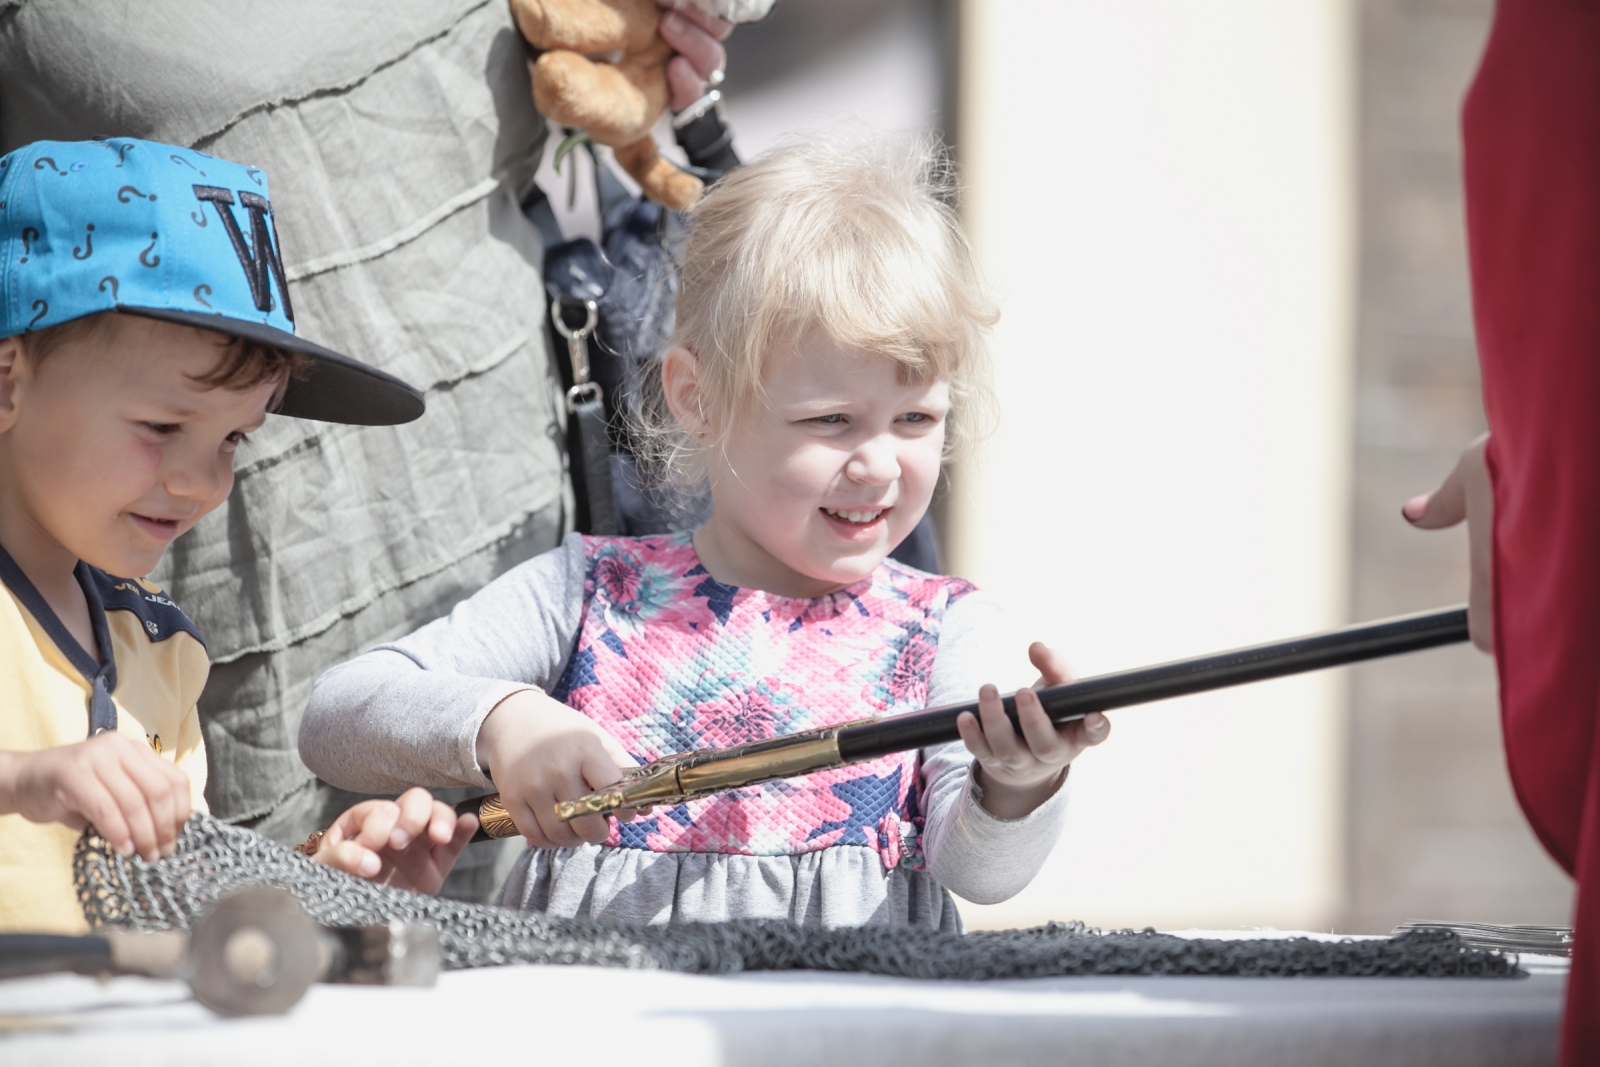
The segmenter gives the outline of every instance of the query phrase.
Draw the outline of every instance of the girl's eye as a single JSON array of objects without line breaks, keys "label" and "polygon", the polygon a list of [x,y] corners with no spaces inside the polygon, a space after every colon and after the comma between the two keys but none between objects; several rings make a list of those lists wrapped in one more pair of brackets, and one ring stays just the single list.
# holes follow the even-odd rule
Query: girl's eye
[{"label": "girl's eye", "polygon": [[929,421],[929,416],[924,413],[918,412],[911,412],[902,416],[905,421],[913,423],[921,423]]},{"label": "girl's eye", "polygon": [[844,422],[845,417],[842,414],[836,413],[826,415],[817,417],[811,421],[825,425],[836,425]]},{"label": "girl's eye", "polygon": [[146,422],[144,425],[150,430],[158,436],[169,436],[178,432],[181,428],[179,424]]},{"label": "girl's eye", "polygon": [[229,444],[238,445],[248,441],[249,437],[247,433],[243,431],[236,431],[229,434],[226,439]]}]

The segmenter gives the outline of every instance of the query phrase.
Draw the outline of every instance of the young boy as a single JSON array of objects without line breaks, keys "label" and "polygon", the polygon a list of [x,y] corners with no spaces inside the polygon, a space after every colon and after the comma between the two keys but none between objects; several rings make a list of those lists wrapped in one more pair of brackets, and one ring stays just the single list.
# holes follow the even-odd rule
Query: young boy
[{"label": "young boy", "polygon": [[[152,860],[169,853],[191,811],[204,811],[205,757],[196,704],[209,668],[198,629],[159,588],[136,577],[150,572],[172,541],[228,498],[235,450],[269,413],[363,425],[397,425],[422,415],[422,396],[396,378],[297,337],[264,173],[179,147],[119,138],[93,142],[37,142],[0,159],[0,585],[0,695],[0,930],[77,931],[85,926],[72,884],[71,857],[79,830],[92,823],[119,852]],[[394,884],[433,892],[476,827],[419,789],[392,801],[368,801],[343,814],[325,838],[317,859]]]}]

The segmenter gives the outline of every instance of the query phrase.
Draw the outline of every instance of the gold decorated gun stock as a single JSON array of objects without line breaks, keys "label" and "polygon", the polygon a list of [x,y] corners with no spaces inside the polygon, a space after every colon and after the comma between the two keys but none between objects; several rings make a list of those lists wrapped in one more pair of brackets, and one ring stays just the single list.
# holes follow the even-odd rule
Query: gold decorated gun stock
[{"label": "gold decorated gun stock", "polygon": [[[728,790],[811,773],[958,740],[958,715],[979,710],[976,701],[904,714],[876,717],[723,749],[708,749],[673,755],[628,770],[618,782],[592,794],[556,804],[557,817],[563,821],[589,815],[607,815],[621,809],[674,805]],[[1071,722],[1088,714],[1466,641],[1469,635],[1465,607],[1397,617],[1302,637],[1091,678],[1039,690],[1037,694],[1048,717],[1056,723]],[[517,830],[498,793],[459,804],[456,811],[480,816],[479,839],[515,836]],[[1016,724],[1015,694],[1001,698],[1007,716]]]},{"label": "gold decorated gun stock", "polygon": [[[657,806],[671,806],[732,789],[828,769],[844,764],[837,741],[841,730],[877,720],[862,720],[722,749],[707,749],[673,755],[627,770],[619,781],[600,791],[555,806],[558,818],[565,822],[587,815],[606,815],[625,808],[648,809]],[[481,825],[473,841],[511,837],[518,831],[499,793],[457,804],[457,812],[477,815]]]}]

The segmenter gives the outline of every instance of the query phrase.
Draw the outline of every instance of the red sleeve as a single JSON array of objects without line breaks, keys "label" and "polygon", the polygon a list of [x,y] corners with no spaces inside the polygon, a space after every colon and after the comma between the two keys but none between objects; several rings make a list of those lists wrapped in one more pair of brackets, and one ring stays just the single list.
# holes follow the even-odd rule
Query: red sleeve
[{"label": "red sleeve", "polygon": [[1600,780],[1595,723],[1600,715],[1600,4],[1590,0],[1500,0],[1485,58],[1466,102],[1463,120],[1468,227],[1477,333],[1491,437],[1488,459],[1495,492],[1495,626],[1504,734],[1511,777],[1525,814],[1547,849],[1579,882],[1577,945],[1564,1025],[1563,1064],[1600,1064]]}]

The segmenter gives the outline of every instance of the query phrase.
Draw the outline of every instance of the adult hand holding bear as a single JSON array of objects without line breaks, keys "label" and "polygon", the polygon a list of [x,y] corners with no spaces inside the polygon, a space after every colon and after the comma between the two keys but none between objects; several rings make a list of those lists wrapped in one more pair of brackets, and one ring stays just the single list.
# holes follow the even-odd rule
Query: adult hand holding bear
[{"label": "adult hand holding bear", "polygon": [[650,132],[669,104],[677,111],[695,102],[707,81],[718,81],[726,56],[721,44],[737,22],[763,17],[774,0],[512,0],[512,13],[525,39],[541,52],[532,63],[533,99],[541,112],[563,126],[586,131],[592,141],[612,148],[618,161],[652,200],[679,211],[693,205],[703,189],[700,180],[660,156]]}]

